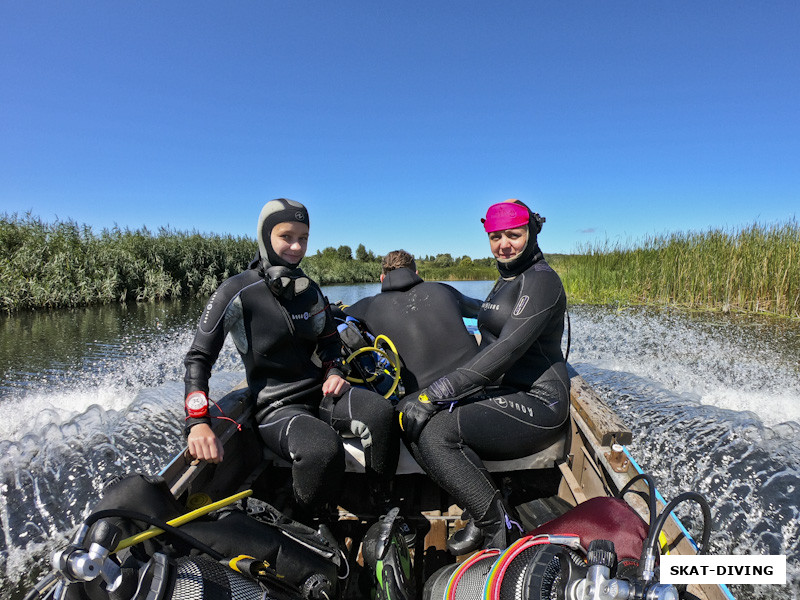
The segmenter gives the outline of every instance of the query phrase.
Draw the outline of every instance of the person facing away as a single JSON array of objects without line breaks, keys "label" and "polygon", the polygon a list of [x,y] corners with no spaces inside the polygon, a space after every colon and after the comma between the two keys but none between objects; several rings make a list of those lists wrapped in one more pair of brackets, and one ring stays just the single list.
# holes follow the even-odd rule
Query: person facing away
[{"label": "person facing away", "polygon": [[[199,321],[197,332],[185,359],[186,428],[189,451],[196,458],[216,463],[223,460],[223,446],[212,430],[208,409],[208,382],[226,336],[230,334],[243,361],[248,386],[255,403],[255,418],[261,439],[269,449],[292,464],[292,491],[298,506],[312,513],[335,501],[345,469],[343,443],[337,431],[350,430],[363,440],[368,475],[378,481],[389,480],[395,473],[398,455],[399,433],[391,402],[374,392],[351,387],[344,378],[341,342],[327,300],[316,283],[308,278],[298,266],[306,252],[309,233],[309,211],[299,202],[281,198],[267,202],[260,213],[257,230],[258,254],[246,270],[224,281],[210,298]],[[328,423],[320,420],[318,410],[322,396],[336,399]]]},{"label": "person facing away", "polygon": [[477,342],[464,326],[463,317],[476,317],[480,306],[480,301],[465,296],[450,285],[434,282],[425,282],[419,277],[414,257],[404,250],[394,250],[382,259],[381,293],[365,298],[343,309],[344,313],[364,323],[372,333],[385,335],[394,343],[402,360],[401,377],[406,393],[416,392],[461,365],[478,352]]},{"label": "person facing away", "polygon": [[447,548],[454,554],[464,554],[482,546],[504,548],[520,534],[512,525],[510,510],[486,469],[482,460],[507,460],[524,457],[542,450],[561,436],[568,426],[570,381],[561,347],[566,307],[566,296],[559,277],[546,262],[537,242],[543,219],[518,200],[490,205],[483,222],[500,277],[479,310],[478,323],[481,339],[478,353],[419,392],[405,396],[397,406],[404,435],[415,457],[420,457],[425,471],[467,511],[473,520],[449,539]]}]

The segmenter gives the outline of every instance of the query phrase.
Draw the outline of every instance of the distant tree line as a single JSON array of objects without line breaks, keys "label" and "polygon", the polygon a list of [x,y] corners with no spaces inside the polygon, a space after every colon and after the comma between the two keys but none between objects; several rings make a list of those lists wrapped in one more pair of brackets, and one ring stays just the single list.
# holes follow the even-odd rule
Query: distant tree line
[{"label": "distant tree line", "polygon": [[[244,269],[255,255],[258,244],[251,238],[176,231],[164,227],[153,233],[146,228],[133,230],[114,227],[95,234],[90,227],[70,220],[47,223],[29,214],[22,216],[1,214],[0,219],[0,247],[4,249],[0,265],[0,311],[11,312],[22,309],[56,308],[129,301],[143,302],[182,297],[205,297],[210,295],[222,281]],[[321,284],[345,284],[377,281],[380,274],[380,258],[360,244],[354,254],[350,246],[329,247],[307,256],[302,263],[304,270]],[[423,277],[441,279],[478,279],[495,277],[484,265],[493,262],[488,259],[473,260],[466,256],[455,260],[447,253],[419,260],[418,266]]]},{"label": "distant tree line", "polygon": [[[320,284],[376,282],[380,276],[382,256],[376,256],[372,250],[367,250],[364,244],[359,244],[354,253],[350,246],[328,247],[307,256],[302,265],[304,270]],[[494,258],[474,259],[466,255],[455,259],[449,252],[440,254],[415,257],[419,273],[426,280],[479,280],[494,279],[497,275]]]}]

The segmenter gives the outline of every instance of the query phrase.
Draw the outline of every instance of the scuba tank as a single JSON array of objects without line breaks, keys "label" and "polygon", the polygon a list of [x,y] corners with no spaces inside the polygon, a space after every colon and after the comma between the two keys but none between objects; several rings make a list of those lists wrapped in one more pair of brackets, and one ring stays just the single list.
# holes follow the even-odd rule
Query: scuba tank
[{"label": "scuba tank", "polygon": [[[703,527],[697,554],[702,554],[707,550],[710,531],[710,510],[704,498],[695,492],[684,492],[668,503],[660,513],[656,514],[654,482],[648,475],[643,474],[633,479],[619,492],[618,497],[597,497],[584,502],[538,527],[504,550],[488,549],[476,553],[460,564],[447,566],[434,573],[423,588],[423,600],[596,600],[602,596],[603,600],[676,600],[694,597],[675,586],[658,582],[658,561],[661,534],[665,521],[677,505],[691,500],[702,509]],[[649,483],[649,493],[643,494],[650,507],[649,527],[634,509],[621,498],[640,477]]]},{"label": "scuba tank", "polygon": [[[339,570],[342,565],[342,555],[338,546],[321,533],[286,517],[266,503],[250,500],[246,510],[231,504],[250,495],[248,490],[188,514],[171,494],[163,478],[134,475],[113,483],[67,547],[56,552],[53,558],[54,573],[34,591],[40,595],[29,598],[51,598],[55,600],[248,600],[252,599],[297,600],[332,600],[339,595]],[[49,588],[47,597],[40,593]]]}]

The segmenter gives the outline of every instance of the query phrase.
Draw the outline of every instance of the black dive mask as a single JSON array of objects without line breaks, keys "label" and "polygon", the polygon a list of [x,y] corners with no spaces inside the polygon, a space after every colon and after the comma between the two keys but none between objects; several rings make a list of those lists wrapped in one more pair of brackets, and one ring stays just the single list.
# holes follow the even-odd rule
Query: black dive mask
[{"label": "black dive mask", "polygon": [[310,279],[299,269],[292,269],[282,266],[272,266],[265,271],[265,279],[268,287],[275,296],[290,299],[307,291],[310,285]]}]

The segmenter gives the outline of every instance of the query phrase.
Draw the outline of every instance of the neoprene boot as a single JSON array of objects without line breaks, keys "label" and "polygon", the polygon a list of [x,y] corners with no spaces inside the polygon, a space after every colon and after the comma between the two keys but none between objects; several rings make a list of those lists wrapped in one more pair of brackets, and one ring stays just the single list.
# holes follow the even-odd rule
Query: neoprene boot
[{"label": "neoprene boot", "polygon": [[455,556],[459,556],[471,553],[481,548],[483,540],[483,533],[473,520],[469,519],[466,526],[454,533],[447,541],[447,548],[450,553]]},{"label": "neoprene boot", "polygon": [[482,548],[495,548],[503,550],[521,537],[522,529],[518,522],[511,517],[511,511],[504,501],[498,490],[493,498],[491,504],[482,518],[476,520],[476,524],[483,533]]}]

